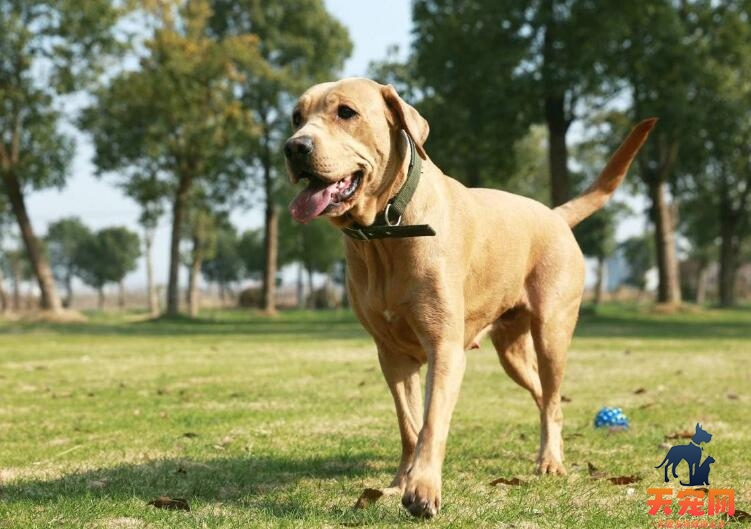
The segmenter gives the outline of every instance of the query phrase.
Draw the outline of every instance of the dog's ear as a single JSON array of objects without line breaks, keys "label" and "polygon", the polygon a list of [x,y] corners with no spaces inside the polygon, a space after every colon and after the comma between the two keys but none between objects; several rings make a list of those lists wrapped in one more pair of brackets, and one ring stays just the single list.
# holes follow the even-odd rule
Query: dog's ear
[{"label": "dog's ear", "polygon": [[392,85],[386,85],[382,87],[382,93],[385,101],[388,107],[392,112],[399,126],[407,132],[414,142],[417,150],[421,158],[426,159],[427,157],[424,149],[424,145],[429,133],[429,123],[419,113],[415,108],[405,102],[398,94]]}]

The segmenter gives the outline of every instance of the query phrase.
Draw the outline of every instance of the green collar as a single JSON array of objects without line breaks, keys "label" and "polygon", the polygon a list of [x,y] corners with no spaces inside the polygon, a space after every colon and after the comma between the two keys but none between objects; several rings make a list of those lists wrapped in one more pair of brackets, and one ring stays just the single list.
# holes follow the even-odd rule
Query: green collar
[{"label": "green collar", "polygon": [[405,182],[397,193],[387,204],[383,212],[379,213],[372,225],[365,227],[356,224],[342,229],[343,233],[352,238],[365,241],[384,238],[400,238],[426,236],[433,236],[437,233],[428,224],[416,225],[401,225],[402,217],[418,186],[422,171],[422,162],[416,151],[414,141],[405,133],[410,149],[410,162]]}]

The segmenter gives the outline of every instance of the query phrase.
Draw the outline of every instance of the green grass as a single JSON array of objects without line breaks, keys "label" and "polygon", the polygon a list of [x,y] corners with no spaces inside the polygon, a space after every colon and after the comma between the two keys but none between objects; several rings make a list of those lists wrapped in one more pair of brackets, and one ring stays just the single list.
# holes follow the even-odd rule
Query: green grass
[{"label": "green grass", "polygon": [[[130,315],[91,314],[89,323],[64,325],[0,322],[0,528],[180,528],[289,527],[312,528],[413,526],[425,523],[411,519],[394,497],[359,512],[351,508],[363,488],[385,486],[392,477],[400,450],[392,400],[381,377],[373,345],[350,313],[287,313],[270,320],[242,312],[216,312],[198,320],[138,322]],[[539,478],[533,475],[539,423],[531,398],[504,375],[489,342],[470,354],[461,398],[454,417],[443,479],[443,508],[431,527],[590,527],[643,528],[656,520],[646,513],[647,487],[663,486],[657,466],[666,452],[664,435],[701,424],[715,436],[704,452],[717,459],[711,474],[713,487],[734,487],[737,508],[751,512],[751,311],[743,310],[661,315],[631,306],[605,306],[598,315],[583,315],[570,354],[563,394],[572,400],[564,405],[568,478]],[[633,423],[628,432],[614,434],[592,428],[595,411],[606,405],[622,407]],[[638,475],[641,482],[620,487],[588,476],[588,462],[611,475]],[[146,503],[161,494],[187,499],[191,512],[159,510]],[[495,477],[522,478],[523,486],[489,486]]]}]

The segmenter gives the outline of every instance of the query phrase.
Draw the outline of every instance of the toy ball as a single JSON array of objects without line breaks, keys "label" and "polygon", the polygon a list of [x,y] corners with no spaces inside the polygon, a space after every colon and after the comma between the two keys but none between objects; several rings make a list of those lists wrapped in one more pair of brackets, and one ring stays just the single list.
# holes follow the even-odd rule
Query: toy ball
[{"label": "toy ball", "polygon": [[629,426],[629,420],[623,412],[621,408],[603,407],[597,414],[595,418],[594,425],[597,428],[610,428],[627,429]]}]

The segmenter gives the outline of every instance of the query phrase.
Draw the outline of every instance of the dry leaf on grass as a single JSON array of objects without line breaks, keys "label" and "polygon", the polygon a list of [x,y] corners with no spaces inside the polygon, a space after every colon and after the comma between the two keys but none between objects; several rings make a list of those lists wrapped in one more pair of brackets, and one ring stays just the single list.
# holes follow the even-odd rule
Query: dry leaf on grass
[{"label": "dry leaf on grass", "polygon": [[502,478],[497,478],[490,482],[490,486],[495,486],[501,484],[505,485],[514,486],[525,485],[526,483],[522,480],[516,477],[509,479],[501,477]]},{"label": "dry leaf on grass", "polygon": [[379,489],[366,488],[360,496],[354,506],[355,509],[363,509],[375,503],[379,499],[383,496],[383,491]]},{"label": "dry leaf on grass", "polygon": [[180,510],[191,511],[187,500],[180,498],[173,498],[166,496],[161,496],[148,502],[148,504],[157,508],[171,510]]},{"label": "dry leaf on grass", "polygon": [[629,476],[618,476],[606,478],[613,484],[616,485],[626,485],[636,483],[642,479],[640,477],[633,475]]},{"label": "dry leaf on grass", "polygon": [[696,433],[689,430],[685,430],[680,432],[674,432],[665,436],[665,439],[673,440],[678,439],[691,439]]},{"label": "dry leaf on grass", "polygon": [[751,515],[747,512],[740,510],[736,509],[732,517],[726,514],[724,518],[728,521],[741,522],[751,522]]}]

